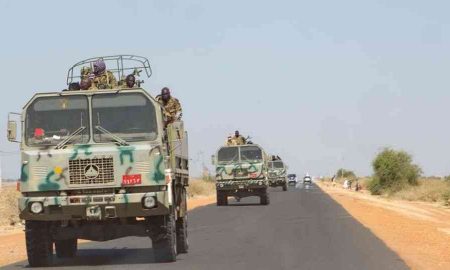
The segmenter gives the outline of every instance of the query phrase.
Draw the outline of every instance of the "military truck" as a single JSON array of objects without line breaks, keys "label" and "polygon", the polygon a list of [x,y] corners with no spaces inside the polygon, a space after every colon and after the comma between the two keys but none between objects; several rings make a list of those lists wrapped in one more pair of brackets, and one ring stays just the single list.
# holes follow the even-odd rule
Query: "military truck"
[{"label": "military truck", "polygon": [[[167,123],[164,108],[155,98],[141,87],[143,81],[136,80],[137,84],[133,88],[115,87],[111,89],[78,91],[61,91],[35,94],[24,107],[19,120],[14,120],[14,114],[8,115],[8,140],[20,143],[21,159],[20,197],[19,202],[20,218],[24,220],[28,260],[31,267],[47,266],[52,263],[54,246],[58,258],[75,257],[77,250],[77,239],[104,241],[130,236],[147,237],[151,238],[155,262],[175,262],[177,253],[186,253],[188,249],[186,191],[189,176],[188,161],[188,136],[183,126],[183,120]],[[128,75],[139,76],[142,71],[150,78],[151,71],[148,59],[132,55],[102,56],[108,68],[119,80]],[[75,70],[86,66],[91,67],[98,57],[82,60],[70,68],[66,83],[70,85],[80,78]]]},{"label": "military truck", "polygon": [[280,159],[274,159],[268,162],[268,172],[269,186],[272,187],[279,187],[281,186],[283,191],[287,191],[287,167],[284,162]]},{"label": "military truck", "polygon": [[252,144],[245,144],[247,145],[229,146],[221,147],[213,157],[213,163],[216,167],[216,180],[217,206],[228,205],[228,197],[232,196],[239,200],[244,197],[253,196],[259,196],[261,205],[268,205],[270,201],[268,191],[267,168],[268,157],[260,145]]}]

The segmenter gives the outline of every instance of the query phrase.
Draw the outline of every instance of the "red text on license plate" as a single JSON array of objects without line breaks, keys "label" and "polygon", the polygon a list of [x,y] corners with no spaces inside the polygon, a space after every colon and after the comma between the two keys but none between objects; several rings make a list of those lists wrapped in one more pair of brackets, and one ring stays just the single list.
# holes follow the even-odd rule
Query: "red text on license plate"
[{"label": "red text on license plate", "polygon": [[122,178],[122,184],[125,185],[132,185],[141,184],[141,174],[136,174],[132,175],[123,175]]}]

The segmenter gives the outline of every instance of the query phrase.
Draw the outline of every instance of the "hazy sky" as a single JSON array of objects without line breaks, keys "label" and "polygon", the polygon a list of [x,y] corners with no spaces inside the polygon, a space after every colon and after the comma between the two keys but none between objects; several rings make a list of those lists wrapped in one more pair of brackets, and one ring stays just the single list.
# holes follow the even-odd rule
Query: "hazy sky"
[{"label": "hazy sky", "polygon": [[[307,171],[314,175],[328,175],[341,166],[366,175],[371,173],[371,161],[376,153],[386,145],[408,151],[428,175],[450,175],[450,130],[446,117],[450,111],[450,1],[359,1],[205,1],[17,1],[0,1],[0,30],[1,35],[0,66],[2,96],[0,100],[1,130],[6,134],[6,116],[9,111],[20,112],[23,105],[38,91],[58,91],[64,88],[67,70],[75,62],[89,57],[117,54],[135,54],[149,57],[154,74],[143,87],[155,95],[164,86],[168,86],[183,105],[185,123],[190,133],[190,151],[194,176],[199,173],[202,161],[209,164],[211,154],[222,144],[227,135],[237,129],[265,147],[268,152],[277,153],[290,165],[291,171],[301,174]],[[3,177],[18,177],[20,169],[19,154],[2,154]],[[18,151],[18,145],[9,143],[3,134],[0,138],[0,151]]]}]

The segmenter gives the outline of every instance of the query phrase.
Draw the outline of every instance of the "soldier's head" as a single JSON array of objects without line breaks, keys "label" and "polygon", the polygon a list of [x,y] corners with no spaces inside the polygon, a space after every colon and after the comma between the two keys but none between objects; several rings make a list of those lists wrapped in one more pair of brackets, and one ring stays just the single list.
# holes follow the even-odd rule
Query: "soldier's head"
[{"label": "soldier's head", "polygon": [[240,135],[239,131],[237,129],[235,132],[235,137],[239,137]]},{"label": "soldier's head", "polygon": [[90,79],[86,78],[85,78],[81,80],[80,85],[81,90],[87,90],[91,87],[92,83],[92,81]]},{"label": "soldier's head", "polygon": [[164,87],[163,89],[162,87],[161,93],[161,97],[164,102],[166,102],[170,99],[171,95],[170,93],[170,89],[166,87]]},{"label": "soldier's head", "polygon": [[127,86],[127,87],[132,88],[134,87],[135,83],[136,80],[134,75],[130,74],[126,77],[125,82]]},{"label": "soldier's head", "polygon": [[99,59],[93,63],[94,70],[94,74],[97,75],[99,75],[105,72],[106,68],[106,65],[102,58]]}]

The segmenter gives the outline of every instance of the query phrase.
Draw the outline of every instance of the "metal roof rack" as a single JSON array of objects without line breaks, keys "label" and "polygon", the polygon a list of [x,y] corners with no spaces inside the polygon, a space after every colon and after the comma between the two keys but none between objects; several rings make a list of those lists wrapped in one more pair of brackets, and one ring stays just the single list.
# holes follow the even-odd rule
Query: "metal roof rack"
[{"label": "metal roof rack", "polygon": [[[128,74],[135,73],[139,76],[139,75],[143,69],[148,78],[152,75],[152,71],[148,59],[144,57],[133,55],[116,55],[114,56],[106,56],[89,58],[79,62],[75,64],[68,70],[67,77],[67,85],[80,80],[81,76],[80,72],[82,67],[90,67],[93,71],[93,63],[99,59],[103,59],[106,65],[107,69],[117,76],[118,80],[124,79]],[[126,75],[125,71],[132,71]],[[75,70],[77,73],[73,74]]]}]

